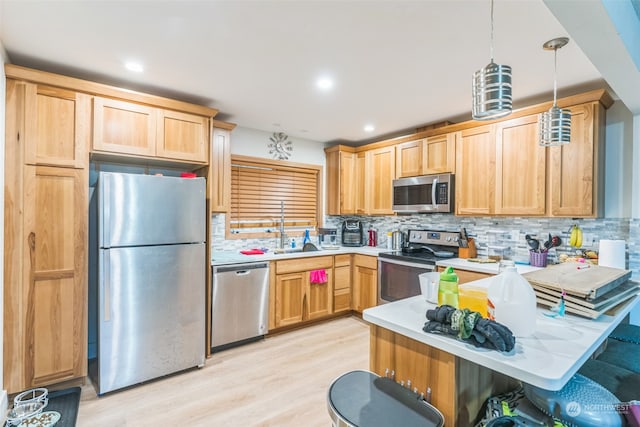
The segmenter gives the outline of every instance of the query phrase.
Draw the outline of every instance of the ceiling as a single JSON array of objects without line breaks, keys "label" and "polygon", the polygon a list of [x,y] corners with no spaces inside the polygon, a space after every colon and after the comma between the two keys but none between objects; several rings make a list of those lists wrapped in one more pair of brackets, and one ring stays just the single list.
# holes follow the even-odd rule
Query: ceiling
[{"label": "ceiling", "polygon": [[[471,0],[389,1],[211,1],[36,1],[0,0],[0,38],[11,63],[50,71],[206,105],[221,111],[217,117],[251,129],[284,132],[294,137],[323,142],[360,143],[410,130],[426,124],[470,119],[471,73],[490,62],[490,1]],[[551,99],[553,84],[553,53],[542,50],[542,44],[551,38],[569,35],[542,0],[495,0],[494,61],[513,66],[513,94],[516,107]],[[559,96],[605,86],[602,75],[573,40],[558,53],[558,80]],[[320,76],[332,77],[335,87],[325,92],[314,84]],[[136,73],[123,68],[129,59],[143,63],[144,72]],[[372,133],[362,130],[367,123],[376,127]]]}]

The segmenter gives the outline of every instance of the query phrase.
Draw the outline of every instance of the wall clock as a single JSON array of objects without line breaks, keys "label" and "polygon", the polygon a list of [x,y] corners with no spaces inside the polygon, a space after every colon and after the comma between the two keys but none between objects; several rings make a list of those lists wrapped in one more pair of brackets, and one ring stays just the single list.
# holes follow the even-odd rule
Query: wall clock
[{"label": "wall clock", "polygon": [[292,141],[288,139],[288,135],[282,132],[274,132],[272,136],[268,139],[272,141],[268,144],[269,152],[274,159],[287,160],[291,155],[293,150],[293,146]]}]

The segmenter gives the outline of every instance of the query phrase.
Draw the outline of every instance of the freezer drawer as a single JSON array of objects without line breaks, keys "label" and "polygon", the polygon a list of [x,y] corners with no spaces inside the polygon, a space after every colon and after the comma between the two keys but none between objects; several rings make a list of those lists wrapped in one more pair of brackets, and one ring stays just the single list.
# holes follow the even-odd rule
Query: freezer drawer
[{"label": "freezer drawer", "polygon": [[100,251],[100,263],[98,339],[98,381],[100,394],[193,367],[205,365],[205,273],[207,266],[204,244],[175,245],[109,249]]},{"label": "freezer drawer", "polygon": [[239,264],[220,266],[214,266],[212,272],[212,305],[211,346],[214,351],[238,342],[265,335],[268,331],[269,264],[264,263]]}]

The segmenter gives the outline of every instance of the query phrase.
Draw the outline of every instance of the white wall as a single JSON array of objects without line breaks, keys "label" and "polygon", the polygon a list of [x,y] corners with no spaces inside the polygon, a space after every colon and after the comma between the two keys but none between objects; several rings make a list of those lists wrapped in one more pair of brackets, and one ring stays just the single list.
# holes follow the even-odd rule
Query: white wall
[{"label": "white wall", "polygon": [[606,112],[605,143],[605,189],[604,193],[605,203],[605,209],[604,216],[608,218],[630,218],[632,213],[633,185],[632,180],[634,143],[633,138],[633,115],[621,101],[616,101]]},{"label": "white wall", "polygon": [[[4,168],[5,138],[5,78],[4,65],[8,60],[0,39],[0,165],[2,166],[0,170],[0,206],[4,208]],[[3,275],[4,269],[0,267],[0,336],[2,336],[3,326],[3,309],[4,279]],[[4,260],[4,215],[0,215],[0,258]],[[2,390],[2,396],[0,396],[0,423],[4,418],[6,411],[7,400],[6,390]],[[3,338],[0,341],[0,367],[4,366],[3,363]],[[3,376],[3,370],[0,368],[0,389],[4,383]],[[0,22],[2,22],[2,8],[0,4]]]},{"label": "white wall", "polygon": [[[232,154],[236,154],[264,158],[272,158],[268,147],[272,133],[238,126],[232,131],[231,140],[231,150]],[[294,137],[289,137],[293,145],[293,150],[289,161],[325,166],[324,144],[316,141],[302,139]]]}]

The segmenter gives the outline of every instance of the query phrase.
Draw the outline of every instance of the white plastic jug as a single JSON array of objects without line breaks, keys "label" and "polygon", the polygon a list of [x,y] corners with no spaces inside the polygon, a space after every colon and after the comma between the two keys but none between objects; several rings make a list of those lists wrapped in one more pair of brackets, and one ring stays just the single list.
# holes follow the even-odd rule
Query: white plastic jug
[{"label": "white plastic jug", "polygon": [[520,275],[515,267],[507,267],[505,271],[494,277],[492,282],[489,286],[487,296],[487,306],[489,318],[507,326],[513,333],[517,337],[525,337],[530,336],[535,332],[536,326],[536,298],[535,293],[529,282]]}]

